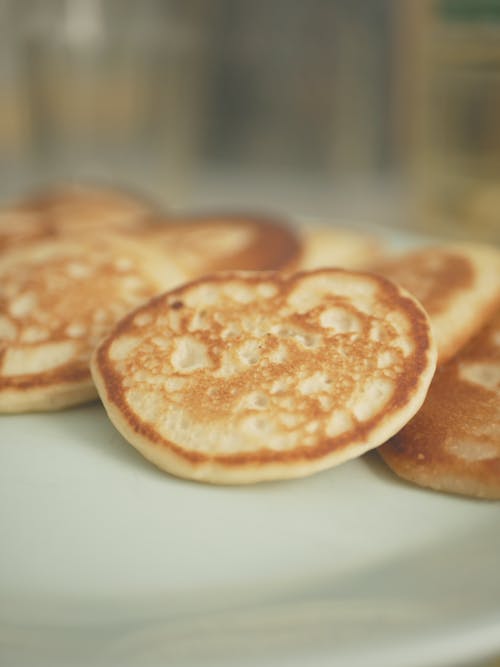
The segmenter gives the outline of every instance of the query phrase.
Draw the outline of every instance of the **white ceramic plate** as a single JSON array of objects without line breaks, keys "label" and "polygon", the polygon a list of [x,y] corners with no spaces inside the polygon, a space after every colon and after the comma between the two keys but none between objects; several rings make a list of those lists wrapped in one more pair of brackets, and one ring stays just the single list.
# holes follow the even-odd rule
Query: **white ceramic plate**
[{"label": "white ceramic plate", "polygon": [[0,665],[173,665],[177,666],[238,665],[330,665],[335,657],[341,666],[362,665],[452,665],[500,651],[500,511],[497,504],[441,495],[408,486],[392,476],[374,454],[306,479],[239,488],[203,486],[171,478],[152,467],[124,441],[108,421],[102,408],[96,404],[56,414],[1,417],[0,459]]},{"label": "white ceramic plate", "polygon": [[94,404],[55,414],[0,417],[0,664],[8,666],[65,667],[72,665],[210,667],[285,666],[397,667],[456,666],[500,654],[500,505],[448,496],[414,488],[396,479],[374,454],[306,479],[238,488],[205,486],[178,480],[156,470],[129,446],[113,428],[100,405]]}]

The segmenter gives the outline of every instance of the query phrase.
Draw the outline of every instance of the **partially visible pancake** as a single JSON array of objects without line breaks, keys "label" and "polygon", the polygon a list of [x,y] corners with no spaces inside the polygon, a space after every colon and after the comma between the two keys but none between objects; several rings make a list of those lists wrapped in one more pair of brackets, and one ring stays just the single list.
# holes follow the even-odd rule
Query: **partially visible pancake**
[{"label": "partially visible pancake", "polygon": [[246,270],[256,270],[279,269],[297,258],[300,250],[300,243],[293,229],[282,222],[270,218],[237,214],[213,214],[191,217],[168,219],[142,235],[159,248],[166,248],[169,253],[174,249],[177,260],[190,277],[195,278],[215,271],[235,269]]},{"label": "partially visible pancake", "polygon": [[170,262],[138,244],[102,236],[98,239],[84,238],[71,240],[58,239],[39,243],[22,250],[11,250],[0,258],[0,412],[14,412],[55,409],[86,401],[96,396],[89,370],[90,355],[98,340],[127,312],[155,294],[182,281],[185,276]]},{"label": "partially visible pancake", "polygon": [[93,230],[104,231],[109,228],[132,229],[142,228],[153,212],[153,205],[141,198],[123,190],[102,186],[72,185],[62,185],[28,197],[17,204],[17,210],[27,213],[35,213],[41,216],[51,227],[56,232],[62,232],[75,231],[79,233],[83,231]]},{"label": "partially visible pancake", "polygon": [[5,209],[0,209],[0,255],[4,253],[7,249],[15,247],[22,247],[34,241],[45,240],[53,235],[49,224],[38,214],[34,212],[18,210],[14,208],[7,208]]},{"label": "partially visible pancake", "polygon": [[396,474],[414,483],[441,491],[500,500],[500,310],[491,323],[452,360],[438,369],[422,408],[409,424],[391,440],[377,451]]},{"label": "partially visible pancake", "polygon": [[124,437],[150,461],[174,475],[212,483],[250,483],[264,480],[300,477],[337,465],[379,445],[398,430],[414,415],[423,401],[435,368],[436,352],[427,315],[413,297],[380,276],[336,270],[326,270],[287,276],[274,272],[226,272],[203,278],[157,297],[122,320],[93,354],[92,374],[109,417]]},{"label": "partially visible pancake", "polygon": [[369,234],[331,226],[315,227],[306,226],[301,230],[302,252],[297,264],[297,270],[308,270],[320,268],[335,267],[350,269],[365,269],[381,258],[383,251],[383,246],[380,240]]},{"label": "partially visible pancake", "polygon": [[500,252],[493,247],[478,244],[465,243],[431,247],[413,251],[379,264],[374,268],[378,272],[401,285],[413,294],[425,308],[431,319],[438,348],[438,362],[442,363],[454,356],[463,345],[481,329],[491,317],[500,304]]},{"label": "partially visible pancake", "polygon": [[112,231],[135,232],[153,227],[154,212],[152,206],[143,200],[128,193],[110,188],[79,186],[61,186],[23,199],[15,205],[0,209],[0,253],[9,248],[22,247],[29,243],[45,240],[58,236],[69,236],[75,234],[108,232]]}]

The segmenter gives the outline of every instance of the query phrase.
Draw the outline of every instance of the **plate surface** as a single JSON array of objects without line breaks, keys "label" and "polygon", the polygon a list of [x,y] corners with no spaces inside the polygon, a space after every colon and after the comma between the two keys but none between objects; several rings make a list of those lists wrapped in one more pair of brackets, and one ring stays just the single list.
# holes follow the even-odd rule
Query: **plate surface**
[{"label": "plate surface", "polygon": [[10,666],[56,667],[73,665],[211,667],[322,665],[417,667],[466,664],[500,654],[500,505],[443,495],[410,486],[394,477],[374,453],[307,479],[242,487],[212,487],[178,480],[155,469],[124,441],[109,422],[102,407],[97,403],[59,413],[0,417],[0,663]]}]

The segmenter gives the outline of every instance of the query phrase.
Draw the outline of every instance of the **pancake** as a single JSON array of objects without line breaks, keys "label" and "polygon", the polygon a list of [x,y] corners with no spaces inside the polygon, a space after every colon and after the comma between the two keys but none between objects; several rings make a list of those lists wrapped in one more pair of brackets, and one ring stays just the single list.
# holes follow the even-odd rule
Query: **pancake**
[{"label": "pancake", "polygon": [[500,499],[500,310],[489,325],[452,360],[438,369],[422,408],[409,424],[391,440],[378,450],[385,462],[397,475],[416,484],[441,491],[491,499]]},{"label": "pancake", "polygon": [[123,319],[95,351],[91,367],[96,386],[110,418],[122,435],[151,462],[173,475],[210,483],[237,484],[305,476],[354,458],[384,442],[413,416],[423,401],[435,367],[436,353],[427,316],[415,299],[382,277],[333,269],[286,276],[276,272],[227,272],[205,277],[157,297]]},{"label": "pancake", "polygon": [[154,211],[154,207],[142,198],[125,191],[103,186],[71,185],[62,185],[28,197],[17,204],[17,210],[27,213],[34,213],[40,215],[50,226],[54,231],[62,233],[70,231],[75,231],[79,233],[83,231],[94,230],[102,231],[111,228],[126,229],[136,229],[144,227]]},{"label": "pancake", "polygon": [[500,304],[500,253],[496,248],[478,244],[464,243],[425,248],[410,252],[377,265],[375,270],[410,291],[420,302],[430,316],[438,349],[438,363],[443,363],[453,357],[467,341],[482,329]]},{"label": "pancake", "polygon": [[110,232],[114,231],[133,232],[150,228],[155,214],[151,205],[140,199],[122,191],[105,188],[78,186],[61,186],[26,198],[15,205],[0,210],[0,253],[9,248],[22,247],[29,243],[45,240],[58,236],[66,236],[74,234]]},{"label": "pancake", "polygon": [[325,227],[305,227],[301,230],[302,250],[297,266],[297,270],[310,270],[319,268],[336,267],[351,269],[364,269],[371,266],[376,261],[380,259],[383,252],[383,245],[378,239],[371,235],[340,228],[323,226]]},{"label": "pancake", "polygon": [[89,400],[96,397],[89,369],[90,354],[98,341],[127,312],[152,296],[182,281],[184,275],[171,263],[166,262],[163,255],[157,256],[148,248],[130,242],[102,236],[98,239],[86,237],[72,240],[56,239],[5,253],[0,259],[0,412],[15,412],[56,409]]},{"label": "pancake", "polygon": [[0,209],[0,255],[4,253],[7,249],[17,246],[22,247],[29,243],[36,241],[45,240],[53,235],[50,225],[38,213],[13,209]]},{"label": "pancake", "polygon": [[275,219],[237,214],[215,214],[181,218],[167,219],[142,236],[159,248],[164,248],[170,253],[174,248],[177,261],[191,278],[196,278],[215,271],[236,269],[245,270],[256,270],[279,269],[299,257],[300,243],[293,230],[285,224]]}]

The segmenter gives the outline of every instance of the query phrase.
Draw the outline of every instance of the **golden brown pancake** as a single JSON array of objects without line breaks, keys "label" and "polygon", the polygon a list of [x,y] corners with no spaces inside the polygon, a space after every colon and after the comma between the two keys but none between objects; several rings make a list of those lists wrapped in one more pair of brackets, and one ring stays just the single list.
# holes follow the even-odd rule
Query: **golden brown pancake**
[{"label": "golden brown pancake", "polygon": [[97,239],[87,237],[73,240],[58,239],[38,243],[23,250],[11,250],[0,257],[0,412],[14,412],[55,409],[86,401],[96,396],[89,370],[90,354],[102,335],[108,332],[120,317],[153,295],[183,280],[183,273],[161,255],[157,256],[148,248],[115,238],[101,237]]},{"label": "golden brown pancake", "polygon": [[143,235],[158,248],[165,247],[170,254],[174,248],[176,259],[191,278],[195,278],[215,271],[232,269],[253,270],[279,269],[297,258],[300,250],[300,243],[293,230],[285,224],[269,218],[248,216],[244,214],[213,214],[201,216],[169,219]]},{"label": "golden brown pancake", "polygon": [[401,285],[413,294],[425,308],[431,320],[438,348],[438,363],[442,363],[454,356],[467,341],[482,329],[500,304],[500,251],[487,245],[464,243],[425,248],[410,252],[379,264],[375,267],[376,271]]},{"label": "golden brown pancake", "polygon": [[152,206],[141,199],[123,191],[100,187],[78,186],[61,186],[27,198],[10,207],[0,210],[0,252],[10,247],[19,246],[24,247],[26,243],[44,240],[57,236],[66,236],[75,234],[117,231],[130,232],[148,229],[153,226],[152,220],[153,212]]},{"label": "golden brown pancake", "polygon": [[50,226],[39,214],[34,212],[24,211],[13,208],[0,209],[0,256],[6,250],[13,247],[22,247],[29,243],[36,241],[45,240],[54,234]]},{"label": "golden brown pancake", "polygon": [[153,206],[148,202],[128,192],[108,187],[104,187],[80,185],[64,185],[33,195],[18,203],[17,209],[26,212],[36,213],[43,216],[55,231],[64,232],[69,230],[79,232],[94,229],[103,231],[111,227],[121,229],[134,229],[143,227],[145,219],[149,218],[153,211]]},{"label": "golden brown pancake", "polygon": [[453,359],[438,369],[422,408],[406,427],[378,451],[387,464],[397,475],[414,483],[441,491],[500,500],[500,310],[491,323]]},{"label": "golden brown pancake", "polygon": [[305,227],[301,230],[302,250],[297,266],[297,270],[310,270],[319,268],[336,267],[348,269],[364,269],[373,265],[375,261],[380,260],[383,250],[383,246],[380,240],[369,234],[331,226],[313,227]]},{"label": "golden brown pancake", "polygon": [[157,297],[122,320],[94,353],[91,372],[109,417],[124,437],[150,461],[172,474],[205,482],[242,484],[272,479],[301,477],[339,464],[377,446],[402,427],[420,407],[435,369],[436,352],[427,315],[413,297],[380,276],[331,269],[287,276],[274,272],[229,272],[209,276]]}]

